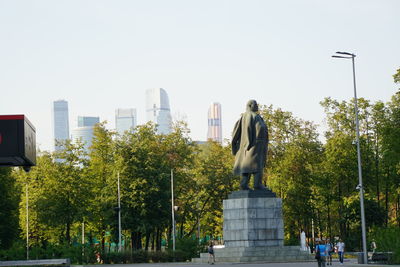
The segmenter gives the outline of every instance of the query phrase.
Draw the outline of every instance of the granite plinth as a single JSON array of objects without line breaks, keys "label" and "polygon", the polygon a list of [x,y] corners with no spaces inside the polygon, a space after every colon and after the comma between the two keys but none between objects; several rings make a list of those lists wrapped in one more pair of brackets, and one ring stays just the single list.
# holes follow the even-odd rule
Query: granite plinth
[{"label": "granite plinth", "polygon": [[[300,262],[315,261],[314,257],[309,252],[301,251],[299,246],[278,246],[274,247],[248,247],[222,248],[214,249],[215,257],[217,263],[226,262],[293,262]],[[199,258],[193,258],[191,262],[198,263],[207,263],[208,259],[208,253],[201,253]]]},{"label": "granite plinth", "polygon": [[[230,194],[228,199],[223,201],[223,210],[224,220],[223,231],[225,248],[214,248],[216,262],[290,262],[315,261],[314,257],[307,252],[301,251],[299,246],[283,246],[284,232],[284,227],[282,213],[282,199],[274,197],[276,195],[268,190],[242,190]],[[201,253],[200,258],[191,259],[193,263],[206,263],[208,260],[208,253]]]},{"label": "granite plinth", "polygon": [[[283,246],[284,232],[284,228],[282,214],[282,201],[280,198],[268,197],[256,197],[241,198],[232,198],[223,201],[224,226],[223,224],[224,243],[226,248],[235,247],[260,247]],[[246,194],[255,194],[247,191],[240,191],[230,194],[238,193],[235,195]]]},{"label": "granite plinth", "polygon": [[232,192],[232,193],[228,195],[228,199],[248,198],[276,198],[276,194],[270,190],[268,189],[264,189],[266,190],[243,190]]}]

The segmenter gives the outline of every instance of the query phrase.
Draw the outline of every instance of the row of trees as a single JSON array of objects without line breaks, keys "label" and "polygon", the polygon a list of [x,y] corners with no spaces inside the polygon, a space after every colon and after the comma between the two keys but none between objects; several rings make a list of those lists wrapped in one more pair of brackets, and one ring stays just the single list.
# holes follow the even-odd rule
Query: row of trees
[{"label": "row of trees", "polygon": [[[45,247],[50,244],[73,244],[81,241],[83,227],[87,242],[100,241],[100,250],[107,251],[106,244],[117,241],[117,176],[121,184],[122,226],[126,248],[160,250],[163,239],[169,240],[171,236],[171,170],[174,175],[175,205],[180,207],[177,216],[177,228],[179,237],[204,236],[222,237],[222,201],[231,192],[238,189],[239,178],[232,175],[233,158],[229,147],[211,141],[204,145],[198,145],[190,139],[186,123],[177,122],[169,135],[157,134],[155,125],[149,124],[138,126],[133,133],[126,133],[120,136],[105,127],[105,122],[95,126],[92,146],[87,155],[81,143],[65,142],[61,151],[55,153],[39,152],[36,166],[28,173],[18,169],[0,168],[0,248],[9,248],[14,241],[26,236],[26,200],[29,204],[29,239],[32,246]],[[270,135],[269,153],[265,176],[266,184],[284,200],[285,236],[286,244],[298,244],[299,231],[303,228],[310,237],[313,225],[317,236],[331,237],[338,236],[346,240],[348,247],[360,248],[359,191],[355,190],[358,183],[357,156],[355,141],[354,101],[340,101],[327,98],[320,102],[326,113],[327,130],[324,143],[320,138],[315,124],[295,117],[292,113],[270,106],[261,106],[260,113],[268,124]],[[360,134],[367,228],[396,226],[400,227],[400,112],[400,93],[396,93],[388,103],[370,101],[359,98]],[[394,76],[395,82],[399,82],[400,70]],[[196,230],[200,224],[201,234]]]},{"label": "row of trees", "polygon": [[[45,247],[51,244],[72,244],[81,242],[83,226],[87,242],[94,244],[96,240],[100,241],[100,248],[104,253],[108,248],[104,245],[118,242],[117,227],[117,179],[120,178],[122,226],[126,246],[136,249],[145,249],[160,250],[162,239],[169,240],[171,236],[171,172],[174,172],[174,182],[175,204],[180,208],[177,214],[177,228],[180,237],[197,235],[198,223],[201,223],[202,235],[221,235],[222,219],[222,200],[237,187],[238,182],[231,173],[232,159],[228,148],[212,142],[201,147],[191,141],[188,135],[189,131],[184,123],[179,122],[175,125],[172,133],[167,135],[156,134],[156,127],[151,123],[138,126],[133,133],[127,132],[121,136],[106,128],[104,122],[94,127],[94,138],[89,153],[85,152],[83,144],[67,141],[61,144],[63,149],[55,153],[39,152],[36,165],[28,174],[21,169],[2,169],[1,177],[11,185],[4,183],[5,197],[11,205],[2,209],[12,214],[1,216],[3,224],[14,229],[2,243],[2,247],[9,247],[13,238],[26,236],[26,208],[28,196],[29,214],[29,241],[31,245]],[[7,217],[13,217],[13,222],[7,221]]]}]

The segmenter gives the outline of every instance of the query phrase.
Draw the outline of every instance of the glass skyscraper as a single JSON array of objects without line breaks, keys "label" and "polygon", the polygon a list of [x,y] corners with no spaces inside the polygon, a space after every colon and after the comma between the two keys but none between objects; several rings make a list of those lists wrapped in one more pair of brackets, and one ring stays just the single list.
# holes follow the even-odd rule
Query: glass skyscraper
[{"label": "glass skyscraper", "polygon": [[207,138],[220,143],[222,144],[222,123],[221,108],[221,104],[216,102],[211,104],[208,111],[208,131]]},{"label": "glass skyscraper", "polygon": [[147,121],[151,121],[157,124],[157,132],[161,134],[169,134],[171,131],[171,125],[172,121],[170,111],[169,99],[167,93],[164,89],[160,88],[150,89],[146,90],[146,113]]},{"label": "glass skyscraper", "polygon": [[93,136],[93,132],[95,124],[99,123],[100,121],[99,117],[92,117],[78,116],[78,127],[72,130],[72,142],[75,143],[79,140],[84,144],[84,147],[87,152],[92,143]]},{"label": "glass skyscraper", "polygon": [[116,109],[115,114],[115,119],[116,131],[121,135],[126,131],[132,131],[136,127],[137,121],[136,109]]},{"label": "glass skyscraper", "polygon": [[53,119],[53,123],[54,145],[54,150],[57,151],[61,149],[61,147],[57,145],[57,141],[65,141],[63,140],[69,139],[69,123],[68,106],[68,102],[64,100],[58,100],[53,102],[53,113],[52,111]]},{"label": "glass skyscraper", "polygon": [[98,123],[100,122],[99,119],[99,117],[90,117],[82,116],[78,116],[78,127],[93,126]]}]

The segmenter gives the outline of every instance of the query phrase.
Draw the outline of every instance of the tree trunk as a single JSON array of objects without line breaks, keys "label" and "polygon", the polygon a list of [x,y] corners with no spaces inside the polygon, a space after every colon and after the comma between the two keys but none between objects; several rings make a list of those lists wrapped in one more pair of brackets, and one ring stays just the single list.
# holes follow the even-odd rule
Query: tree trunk
[{"label": "tree trunk", "polygon": [[376,188],[376,193],[378,205],[380,206],[380,194],[379,177],[379,156],[378,151],[379,153],[378,142],[378,135],[376,135],[376,141],[375,148],[376,146],[375,157],[375,170]]},{"label": "tree trunk", "polygon": [[331,221],[330,206],[330,199],[328,196],[327,214],[328,212],[327,216],[328,224],[328,235],[331,240],[332,238],[332,232]]},{"label": "tree trunk", "polygon": [[71,240],[70,231],[70,226],[71,226],[69,222],[67,222],[66,225],[66,240],[69,246]]},{"label": "tree trunk", "polygon": [[156,237],[156,251],[161,251],[161,232],[159,228],[157,228]]},{"label": "tree trunk", "polygon": [[135,232],[131,231],[131,248],[134,249],[135,249]]},{"label": "tree trunk", "polygon": [[133,232],[132,233],[132,239],[133,249],[136,250],[142,249],[141,234],[141,232],[135,231]]},{"label": "tree trunk", "polygon": [[400,196],[398,193],[397,197],[396,210],[396,220],[399,227],[400,225],[400,217],[399,213],[400,205]]},{"label": "tree trunk", "polygon": [[101,251],[102,251],[101,255],[104,255],[105,251],[105,233],[103,230],[102,234],[101,245]]},{"label": "tree trunk", "polygon": [[[341,218],[343,213],[343,208],[342,193],[341,184],[339,180],[338,187],[338,197],[337,199],[339,203],[338,217]],[[339,226],[339,232],[341,237],[345,236],[346,229],[346,222],[343,222],[341,219]]]},{"label": "tree trunk", "polygon": [[155,251],[155,247],[156,239],[157,237],[155,232],[152,232],[151,237],[151,250],[154,251]]},{"label": "tree trunk", "polygon": [[142,243],[142,233],[140,232],[138,232],[138,236],[137,243],[138,241],[137,245],[138,249],[142,249],[143,248]]},{"label": "tree trunk", "polygon": [[150,232],[147,232],[145,236],[145,251],[148,251],[148,249],[150,241],[150,234],[151,236]]},{"label": "tree trunk", "polygon": [[385,187],[385,209],[386,211],[385,226],[388,227],[389,209],[389,195],[388,180],[389,176],[386,180],[385,185],[386,189]]}]

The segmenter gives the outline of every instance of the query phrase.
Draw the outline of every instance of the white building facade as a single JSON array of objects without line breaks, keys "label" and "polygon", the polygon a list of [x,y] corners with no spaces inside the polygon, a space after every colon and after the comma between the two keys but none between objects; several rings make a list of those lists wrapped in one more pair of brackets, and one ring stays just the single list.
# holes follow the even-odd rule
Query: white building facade
[{"label": "white building facade", "polygon": [[157,88],[155,89],[150,89],[146,90],[146,115],[147,121],[153,121],[157,126],[157,132],[161,134],[169,134],[171,131],[171,124],[172,122],[170,110],[169,100],[167,92],[161,88]]},{"label": "white building facade", "polygon": [[120,135],[124,134],[124,132],[128,131],[133,132],[133,131],[137,124],[137,116],[136,109],[123,109],[119,108],[121,109],[116,109],[115,114],[115,126],[116,130]]},{"label": "white building facade", "polygon": [[72,130],[72,136],[71,138],[73,143],[77,143],[78,139],[79,140],[84,144],[84,148],[88,153],[89,149],[89,148],[92,144],[93,134],[95,125],[100,122],[100,121],[99,117],[91,117],[79,116],[78,119],[78,127]]}]

